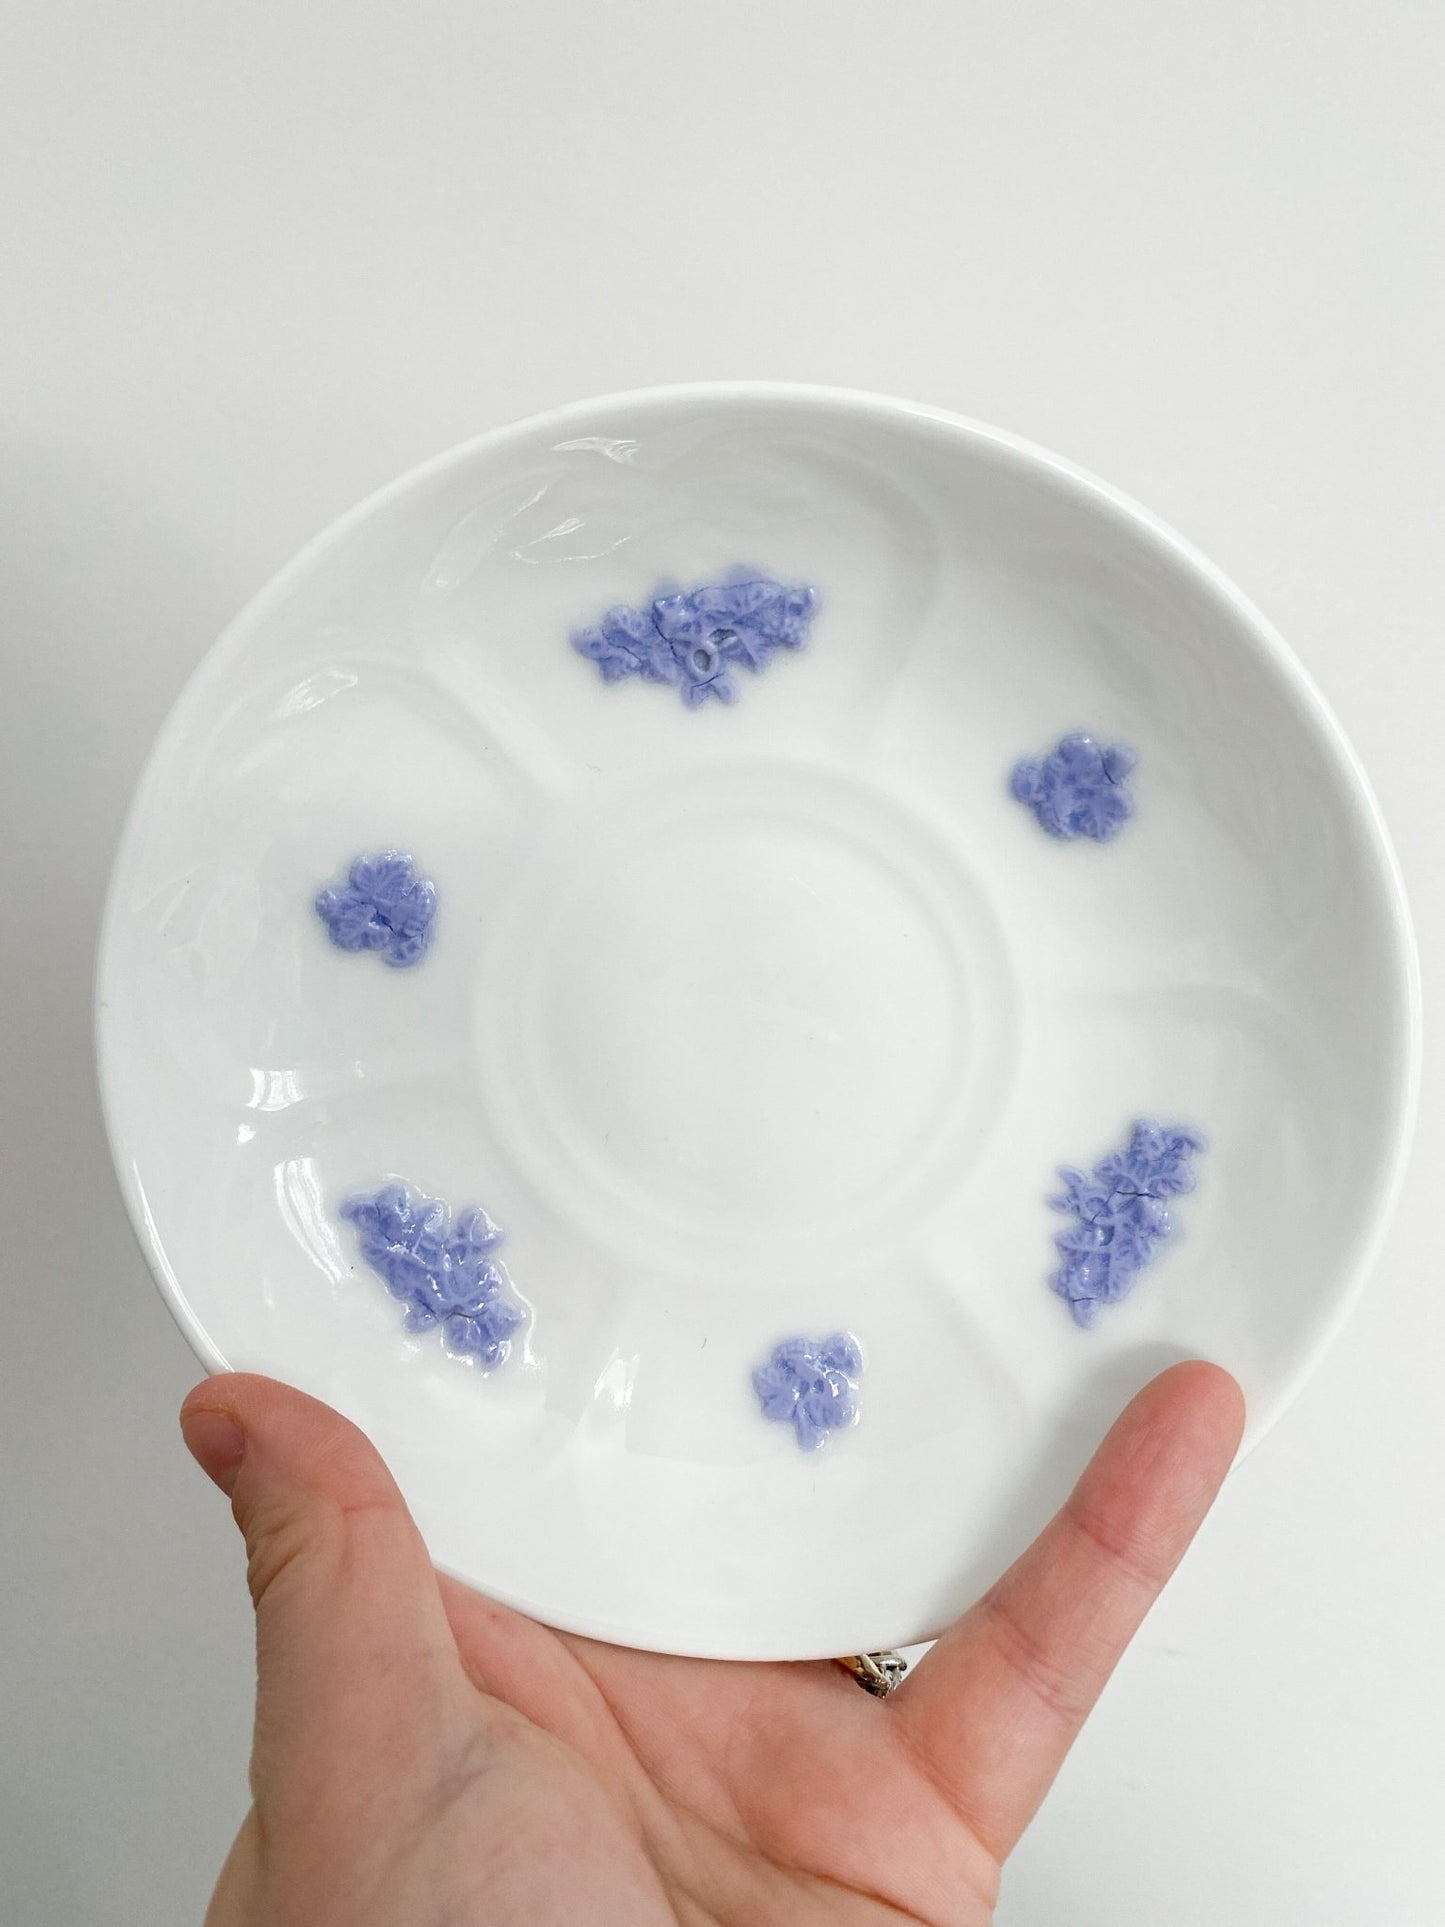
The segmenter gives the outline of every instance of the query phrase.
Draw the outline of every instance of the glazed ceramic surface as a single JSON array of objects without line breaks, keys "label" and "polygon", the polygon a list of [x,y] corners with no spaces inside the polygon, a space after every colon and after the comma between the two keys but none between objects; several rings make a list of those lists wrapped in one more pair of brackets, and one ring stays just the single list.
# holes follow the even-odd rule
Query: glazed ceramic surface
[{"label": "glazed ceramic surface", "polygon": [[[100,959],[100,1060],[113,1147],[136,1226],[172,1308],[207,1365],[271,1372],[337,1404],[377,1439],[442,1566],[551,1623],[642,1646],[741,1658],[837,1655],[908,1642],[938,1630],[1038,1527],[1125,1396],[1168,1361],[1202,1353],[1240,1376],[1257,1438],[1333,1335],[1383,1228],[1408,1133],[1415,1053],[1411,943],[1391,857],[1362,777],[1332,720],[1286,648],[1216,571],[1143,512],[1066,464],[995,431],[900,403],[817,390],[742,386],[658,391],[589,403],[481,438],[394,484],[313,545],[244,613],[196,672],[153,753],[118,857]],[[1111,1227],[1086,1189],[1141,1118],[1185,1133],[1197,1186],[1168,1194],[1168,1238],[1146,1229],[1127,1289],[1082,1325],[1059,1290],[1059,1165],[1077,1167],[1073,1224]],[[757,668],[711,595],[748,581],[784,586],[799,634]],[[609,680],[592,638],[629,634],[693,651],[674,680],[660,655]],[[1099,746],[1083,774],[1013,778],[1085,731]],[[701,701],[690,686],[727,672],[733,700]]]}]

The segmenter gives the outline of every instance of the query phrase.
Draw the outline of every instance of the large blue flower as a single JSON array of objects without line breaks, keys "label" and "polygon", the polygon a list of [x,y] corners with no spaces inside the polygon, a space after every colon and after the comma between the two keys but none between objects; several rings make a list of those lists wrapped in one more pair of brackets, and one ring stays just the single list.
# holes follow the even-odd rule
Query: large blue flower
[{"label": "large blue flower", "polygon": [[1127,1146],[1102,1158],[1090,1175],[1074,1167],[1061,1167],[1062,1190],[1048,1202],[1076,1221],[1054,1239],[1063,1263],[1050,1279],[1051,1288],[1066,1301],[1076,1322],[1085,1329],[1095,1323],[1100,1305],[1116,1303],[1131,1292],[1141,1271],[1173,1229],[1165,1200],[1192,1191],[1197,1178],[1189,1160],[1204,1147],[1201,1135],[1185,1127],[1162,1128],[1146,1120],[1135,1123]]},{"label": "large blue flower", "polygon": [[863,1364],[859,1347],[850,1334],[841,1332],[820,1338],[794,1337],[778,1343],[767,1362],[753,1373],[753,1383],[765,1418],[792,1424],[799,1447],[814,1451],[823,1445],[831,1431],[853,1424],[857,1417],[857,1392]]},{"label": "large blue flower", "polygon": [[395,1297],[407,1306],[406,1330],[419,1333],[440,1325],[445,1348],[488,1369],[506,1361],[513,1333],[524,1323],[525,1313],[512,1294],[504,1270],[491,1257],[502,1241],[501,1231],[480,1208],[461,1213],[453,1226],[446,1202],[424,1196],[401,1181],[392,1181],[373,1194],[360,1194],[343,1201],[340,1214],[355,1225],[361,1254]]},{"label": "large blue flower", "polygon": [[413,858],[396,850],[357,857],[351,865],[346,882],[323,889],[315,899],[315,909],[326,925],[332,943],[347,951],[378,950],[389,967],[405,967],[419,961],[431,942],[436,903],[435,885],[417,874]]},{"label": "large blue flower", "polygon": [[819,600],[812,587],[789,587],[765,577],[747,576],[682,592],[659,593],[646,612],[624,606],[611,609],[596,626],[574,633],[573,646],[596,665],[607,682],[632,675],[677,685],[685,703],[695,707],[710,699],[733,703],[739,694],[728,670],[740,664],[755,672],[764,668],[778,649],[796,650],[804,643]]},{"label": "large blue flower", "polygon": [[1053,751],[1040,760],[1024,759],[1014,766],[1009,785],[1015,798],[1032,809],[1040,825],[1050,834],[1063,840],[1085,837],[1102,842],[1114,837],[1133,813],[1134,801],[1125,781],[1137,761],[1134,751],[1121,744],[1102,747],[1088,734],[1078,733],[1064,737]]}]

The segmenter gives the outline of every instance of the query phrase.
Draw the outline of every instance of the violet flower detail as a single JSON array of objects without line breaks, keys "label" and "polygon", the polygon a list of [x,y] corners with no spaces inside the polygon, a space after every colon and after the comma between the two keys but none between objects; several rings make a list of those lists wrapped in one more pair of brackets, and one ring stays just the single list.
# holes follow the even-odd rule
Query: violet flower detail
[{"label": "violet flower detail", "polygon": [[1063,1190],[1048,1200],[1053,1209],[1071,1215],[1075,1221],[1054,1240],[1063,1262],[1048,1282],[1066,1303],[1077,1324],[1086,1329],[1095,1323],[1099,1308],[1127,1297],[1173,1227],[1166,1201],[1194,1190],[1197,1178],[1190,1159],[1205,1147],[1202,1136],[1190,1128],[1139,1121],[1133,1127],[1127,1147],[1103,1158],[1089,1175],[1074,1167],[1060,1167]]},{"label": "violet flower detail", "polygon": [[387,966],[400,969],[418,963],[432,941],[436,901],[435,884],[418,874],[412,857],[401,852],[387,851],[355,858],[343,883],[331,885],[317,895],[314,906],[335,946],[347,951],[378,950]]},{"label": "violet flower detail", "polygon": [[525,1312],[514,1296],[504,1270],[493,1258],[504,1234],[482,1209],[470,1209],[454,1220],[445,1201],[425,1196],[400,1180],[392,1180],[373,1193],[353,1195],[341,1204],[340,1215],[354,1224],[361,1255],[406,1309],[405,1330],[417,1334],[439,1326],[445,1349],[487,1371],[507,1361],[513,1336],[525,1321]]},{"label": "violet flower detail", "polygon": [[825,1444],[830,1432],[853,1424],[858,1417],[857,1397],[862,1368],[862,1356],[856,1340],[845,1331],[818,1338],[798,1336],[776,1344],[767,1362],[753,1372],[753,1383],[764,1417],[792,1424],[799,1447],[812,1452]]},{"label": "violet flower detail", "polygon": [[1055,749],[1041,759],[1023,759],[1015,765],[1010,777],[1010,790],[1015,799],[1032,809],[1041,827],[1054,837],[1069,840],[1086,837],[1099,842],[1111,840],[1134,813],[1134,798],[1125,781],[1137,762],[1135,751],[1121,744],[1102,746],[1084,732],[1064,736]]},{"label": "violet flower detail", "polygon": [[612,683],[631,675],[676,686],[685,704],[693,708],[713,699],[730,705],[739,692],[730,672],[739,665],[760,673],[779,650],[797,650],[804,645],[819,599],[813,587],[790,587],[765,577],[748,577],[680,592],[658,594],[645,611],[623,605],[609,610],[597,624],[574,633],[573,648],[596,664],[604,680]]}]

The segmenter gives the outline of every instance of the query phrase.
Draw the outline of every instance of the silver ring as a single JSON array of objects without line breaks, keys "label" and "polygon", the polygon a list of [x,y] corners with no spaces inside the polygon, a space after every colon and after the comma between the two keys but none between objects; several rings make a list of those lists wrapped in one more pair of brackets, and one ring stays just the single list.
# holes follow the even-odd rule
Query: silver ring
[{"label": "silver ring", "polygon": [[834,1663],[848,1672],[863,1689],[875,1697],[885,1698],[896,1690],[907,1670],[907,1663],[896,1650],[876,1653],[853,1655],[837,1659]]}]

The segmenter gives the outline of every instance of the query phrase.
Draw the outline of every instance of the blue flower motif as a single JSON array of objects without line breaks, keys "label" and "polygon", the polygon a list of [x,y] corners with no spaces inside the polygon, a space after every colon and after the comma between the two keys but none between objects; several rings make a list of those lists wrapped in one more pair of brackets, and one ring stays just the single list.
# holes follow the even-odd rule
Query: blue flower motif
[{"label": "blue flower motif", "polygon": [[1135,751],[1119,744],[1102,747],[1086,733],[1066,735],[1055,749],[1041,760],[1023,759],[1014,766],[1009,784],[1013,797],[1033,810],[1040,825],[1052,836],[1064,839],[1087,837],[1100,842],[1113,838],[1134,812],[1134,799],[1124,782],[1137,762]]},{"label": "blue flower motif", "polygon": [[673,653],[647,613],[622,605],[608,611],[596,628],[583,630],[573,637],[574,648],[597,664],[605,681],[612,682],[637,673],[650,680],[677,683],[682,675]]},{"label": "blue flower motif", "polygon": [[372,1194],[358,1194],[342,1202],[340,1214],[354,1224],[362,1257],[382,1279],[389,1292],[407,1307],[405,1329],[416,1334],[440,1326],[445,1349],[488,1370],[503,1363],[509,1354],[511,1337],[524,1321],[525,1313],[512,1295],[504,1270],[491,1259],[504,1235],[482,1209],[460,1213],[454,1225],[446,1202],[425,1196],[395,1179]]},{"label": "blue flower motif", "polygon": [[695,707],[711,699],[732,704],[739,693],[728,671],[738,664],[760,672],[780,649],[796,650],[804,644],[819,600],[812,587],[789,587],[765,577],[747,577],[677,593],[659,593],[646,612],[620,605],[607,612],[596,626],[574,633],[572,646],[597,665],[605,681],[614,682],[631,675],[678,686],[684,703]]},{"label": "blue flower motif", "polygon": [[315,909],[325,923],[332,943],[346,951],[379,950],[388,966],[400,968],[417,963],[430,945],[436,905],[435,885],[417,874],[412,857],[395,850],[357,857],[351,865],[346,882],[323,889],[315,899]]},{"label": "blue flower motif", "polygon": [[776,1345],[768,1361],[753,1373],[753,1384],[765,1418],[792,1423],[799,1447],[811,1451],[822,1447],[831,1431],[853,1424],[858,1416],[857,1395],[862,1368],[861,1351],[850,1333],[841,1332],[818,1338],[800,1336],[785,1340]]},{"label": "blue flower motif", "polygon": [[1184,1127],[1162,1128],[1146,1120],[1135,1123],[1126,1149],[1106,1155],[1089,1175],[1074,1167],[1060,1167],[1063,1190],[1048,1200],[1053,1209],[1072,1215],[1076,1222],[1054,1239],[1063,1263],[1050,1279],[1051,1288],[1065,1300],[1077,1324],[1086,1329],[1094,1324],[1100,1305],[1116,1303],[1131,1293],[1140,1272],[1173,1230],[1166,1200],[1193,1191],[1197,1179],[1190,1159],[1205,1146],[1200,1133]]}]

